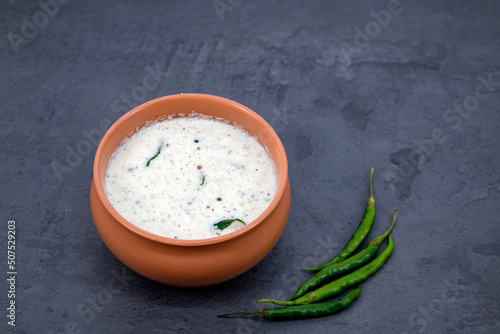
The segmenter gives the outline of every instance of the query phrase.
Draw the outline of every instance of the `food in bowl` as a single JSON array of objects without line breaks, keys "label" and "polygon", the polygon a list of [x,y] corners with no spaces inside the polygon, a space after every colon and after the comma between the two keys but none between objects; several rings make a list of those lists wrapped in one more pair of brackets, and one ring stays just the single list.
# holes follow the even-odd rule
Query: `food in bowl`
[{"label": "food in bowl", "polygon": [[[181,287],[198,287],[214,285],[236,277],[253,267],[269,253],[280,237],[285,227],[290,210],[291,194],[286,154],[280,139],[267,122],[252,110],[236,102],[217,96],[201,94],[179,94],[162,97],[145,103],[128,112],[113,124],[103,137],[96,152],[93,171],[93,178],[90,191],[90,205],[95,226],[102,240],[113,254],[125,265],[140,275],[161,283]],[[215,118],[221,118],[232,124],[236,124],[253,136],[265,147],[275,165],[277,177],[277,191],[268,208],[253,222],[231,233],[212,238],[189,240],[163,237],[146,231],[136,226],[119,214],[109,201],[105,192],[106,171],[111,156],[125,139],[146,125],[159,119],[165,119],[172,115],[187,114],[194,112]]]},{"label": "food in bowl", "polygon": [[256,138],[241,128],[224,120],[193,113],[188,115],[173,115],[165,119],[151,122],[124,140],[112,155],[107,167],[105,179],[105,190],[109,201],[119,214],[136,226],[156,235],[177,239],[207,239],[230,233],[252,222],[265,211],[276,194],[277,186],[276,168],[269,154]]}]

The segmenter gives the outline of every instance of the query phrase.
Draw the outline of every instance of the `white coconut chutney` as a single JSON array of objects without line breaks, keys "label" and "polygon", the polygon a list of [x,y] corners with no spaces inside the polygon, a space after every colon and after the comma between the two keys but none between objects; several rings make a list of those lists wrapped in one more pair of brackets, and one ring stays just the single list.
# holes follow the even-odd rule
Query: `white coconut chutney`
[{"label": "white coconut chutney", "polygon": [[256,139],[241,128],[223,121],[197,115],[190,115],[185,117],[176,117],[150,123],[123,141],[113,154],[108,164],[105,181],[105,192],[113,207],[128,221],[146,231],[162,236],[180,239],[206,239],[229,233],[243,227],[243,223],[235,221],[221,231],[215,224],[224,220],[237,219],[249,224],[265,211],[275,195],[277,187],[277,178],[275,166],[267,151]]}]

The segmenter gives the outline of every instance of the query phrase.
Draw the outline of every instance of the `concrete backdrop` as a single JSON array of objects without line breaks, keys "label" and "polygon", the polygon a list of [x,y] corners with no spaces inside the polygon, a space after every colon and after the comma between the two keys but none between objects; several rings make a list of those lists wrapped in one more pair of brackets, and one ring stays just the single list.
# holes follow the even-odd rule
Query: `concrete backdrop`
[{"label": "concrete backdrop", "polygon": [[[500,3],[496,1],[307,1],[89,1],[27,1],[4,1],[0,6],[0,104],[0,187],[2,266],[0,293],[0,332],[33,333],[437,333],[499,333],[500,219],[499,133],[500,119]],[[288,224],[278,244],[262,262],[240,277],[211,288],[182,289],[159,285],[128,270],[108,250],[96,232],[90,213],[89,196],[93,159],[100,134],[115,120],[138,104],[157,97],[182,92],[195,92],[219,95],[240,102],[263,116],[277,131],[287,151],[292,192],[292,206]],[[375,165],[374,186],[379,212],[369,239],[383,232],[391,222],[393,206],[400,210],[394,234],[395,251],[382,270],[363,284],[363,292],[353,306],[334,316],[314,320],[277,323],[245,318],[217,319],[217,314],[260,307],[253,301],[263,297],[288,298],[308,275],[299,268],[325,261],[341,249],[361,219],[368,192],[369,168]],[[8,325],[9,289],[7,259],[8,220],[16,220],[15,327]]]}]

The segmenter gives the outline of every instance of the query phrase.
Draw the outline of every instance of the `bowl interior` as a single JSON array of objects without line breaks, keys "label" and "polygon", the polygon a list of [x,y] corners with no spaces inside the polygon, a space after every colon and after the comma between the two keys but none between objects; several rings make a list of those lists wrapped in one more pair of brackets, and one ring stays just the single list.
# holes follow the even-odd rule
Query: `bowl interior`
[{"label": "bowl interior", "polygon": [[201,239],[207,242],[214,242],[243,233],[253,225],[259,222],[275,208],[286,187],[288,169],[286,156],[282,143],[270,125],[260,116],[246,107],[233,101],[219,97],[201,94],[179,94],[156,99],[145,103],[135,108],[126,114],[113,124],[103,137],[96,153],[94,168],[94,179],[99,197],[111,214],[129,228],[149,238],[164,242],[192,244],[199,240],[183,240],[157,236],[143,230],[128,222],[111,206],[104,192],[104,178],[108,162],[112,154],[125,138],[131,135],[150,121],[164,118],[169,115],[197,113],[222,118],[243,128],[251,134],[256,136],[259,141],[268,151],[275,164],[278,180],[278,185],[276,194],[269,206],[254,222],[234,232],[218,237],[207,239]]}]

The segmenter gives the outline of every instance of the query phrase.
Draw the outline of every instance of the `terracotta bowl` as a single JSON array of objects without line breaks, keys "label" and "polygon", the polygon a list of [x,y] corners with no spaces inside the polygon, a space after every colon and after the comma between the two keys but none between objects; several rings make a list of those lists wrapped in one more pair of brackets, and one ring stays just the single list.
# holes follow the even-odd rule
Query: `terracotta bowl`
[{"label": "terracotta bowl", "polygon": [[[112,125],[101,141],[95,156],[90,197],[91,210],[95,225],[102,239],[109,249],[118,259],[135,272],[148,278],[164,284],[181,287],[199,287],[212,285],[232,279],[250,269],[266,256],[278,240],[285,226],[289,214],[291,193],[288,178],[288,168],[285,150],[278,136],[267,122],[256,113],[244,106],[228,99],[209,95],[197,94],[180,94],[160,98],[147,102],[131,110]],[[181,240],[159,236],[148,232],[132,224],[120,215],[112,206],[105,195],[104,186],[104,177],[108,162],[113,152],[125,138],[149,121],[169,115],[181,113],[187,114],[193,112],[222,118],[240,125],[247,131],[256,136],[261,144],[267,148],[276,166],[278,181],[277,192],[269,207],[256,220],[235,232],[209,239],[189,240]]]}]

